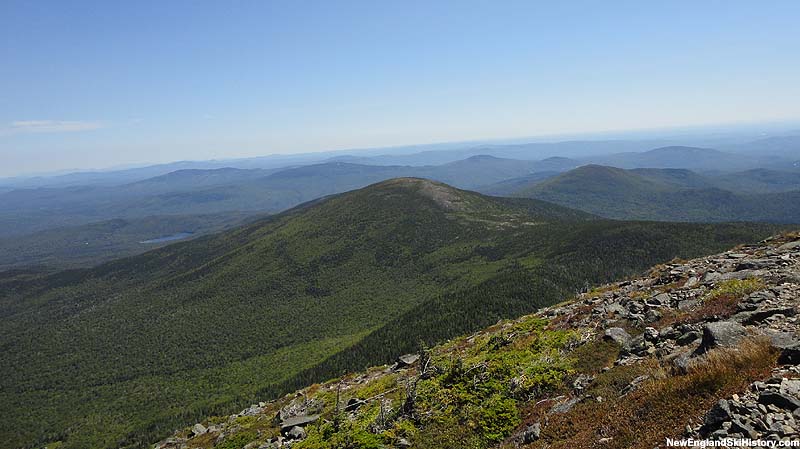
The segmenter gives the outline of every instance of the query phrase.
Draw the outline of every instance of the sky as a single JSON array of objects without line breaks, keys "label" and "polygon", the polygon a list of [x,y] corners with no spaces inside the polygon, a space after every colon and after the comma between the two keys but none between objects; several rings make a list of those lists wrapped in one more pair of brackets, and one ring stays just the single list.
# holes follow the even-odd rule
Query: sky
[{"label": "sky", "polygon": [[709,124],[765,122],[800,119],[800,1],[468,1],[178,1],[5,1],[0,2],[0,176],[73,168],[97,168],[128,164],[211,159],[409,144]]}]

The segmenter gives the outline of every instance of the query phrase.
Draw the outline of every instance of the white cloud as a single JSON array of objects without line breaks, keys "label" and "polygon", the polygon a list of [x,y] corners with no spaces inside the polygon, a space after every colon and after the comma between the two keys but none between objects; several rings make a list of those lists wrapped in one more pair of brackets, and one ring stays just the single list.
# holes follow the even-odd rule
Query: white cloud
[{"label": "white cloud", "polygon": [[13,134],[38,133],[48,133],[75,132],[95,130],[104,127],[101,123],[93,121],[73,121],[51,120],[24,120],[20,121],[13,121],[7,126],[0,128],[0,134],[6,135]]}]

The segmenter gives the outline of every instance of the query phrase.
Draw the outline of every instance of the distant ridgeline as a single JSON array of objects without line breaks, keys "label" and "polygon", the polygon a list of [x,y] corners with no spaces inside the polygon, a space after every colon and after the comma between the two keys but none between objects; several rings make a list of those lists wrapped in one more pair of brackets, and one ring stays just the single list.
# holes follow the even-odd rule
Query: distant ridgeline
[{"label": "distant ridgeline", "polygon": [[[641,151],[657,143],[617,141],[483,146],[406,155],[362,156],[341,156],[323,161],[304,160],[305,165],[252,168],[176,169],[204,163],[175,164],[110,173],[81,174],[17,181],[16,188],[0,187],[0,270],[23,269],[39,271],[86,267],[152,249],[141,244],[166,245],[159,238],[190,230],[193,238],[219,232],[316,199],[399,177],[421,177],[496,196],[535,198],[613,219],[704,222],[753,221],[776,223],[800,223],[800,173],[794,162],[800,147],[800,137],[760,142],[734,153],[705,148],[672,146]],[[556,157],[532,160],[541,151],[586,155],[580,158]],[[243,167],[253,167],[267,160],[237,161]],[[219,168],[220,161],[204,164]],[[763,153],[770,148],[779,154]],[[598,151],[619,151],[601,155]]]},{"label": "distant ridgeline", "polygon": [[28,447],[61,440],[64,448],[144,447],[179,428],[209,415],[230,413],[243,405],[387,360],[425,344],[432,344],[563,300],[588,286],[634,275],[657,263],[716,252],[739,243],[759,240],[776,231],[776,226],[759,224],[703,224],[612,221],[538,200],[493,198],[417,178],[400,178],[309,203],[243,227],[182,242],[94,267],[43,275],[9,271],[0,276],[0,404],[0,440],[7,447]]},{"label": "distant ridgeline", "polygon": [[484,187],[480,191],[497,195],[534,198],[590,212],[607,218],[645,220],[710,222],[731,221],[754,221],[780,223],[800,223],[800,173],[783,172],[763,169],[709,176],[682,169],[636,169],[630,170],[598,165],[586,165],[565,173],[546,176],[534,174]]}]

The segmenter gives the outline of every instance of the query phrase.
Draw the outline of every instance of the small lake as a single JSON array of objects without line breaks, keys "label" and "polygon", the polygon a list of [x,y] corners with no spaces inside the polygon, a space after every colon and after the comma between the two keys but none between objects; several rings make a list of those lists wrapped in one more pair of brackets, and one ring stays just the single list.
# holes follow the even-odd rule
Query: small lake
[{"label": "small lake", "polygon": [[184,239],[189,237],[194,234],[191,232],[181,232],[175,234],[152,239],[139,242],[139,243],[144,244],[149,244],[160,243],[178,240]]}]

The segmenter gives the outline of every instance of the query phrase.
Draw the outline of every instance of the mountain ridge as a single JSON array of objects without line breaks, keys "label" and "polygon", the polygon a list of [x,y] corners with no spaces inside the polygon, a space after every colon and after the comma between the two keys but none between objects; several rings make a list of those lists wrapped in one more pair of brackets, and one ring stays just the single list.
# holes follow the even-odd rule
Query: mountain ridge
[{"label": "mountain ridge", "polygon": [[323,196],[359,188],[387,179],[404,176],[415,176],[435,179],[464,188],[468,188],[526,174],[535,169],[535,162],[493,158],[483,158],[464,163],[457,162],[440,166],[388,166],[356,164],[343,162],[318,163],[278,169],[220,169],[180,171],[128,184],[112,186],[74,186],[62,188],[47,187],[15,190],[0,193],[0,237],[10,237],[67,225],[79,225],[116,218],[132,219],[156,215],[196,215],[226,212],[247,213],[276,213],[303,202]]},{"label": "mountain ridge", "polygon": [[678,169],[628,169],[590,164],[558,175],[521,184],[512,196],[536,198],[613,219],[624,219],[703,222],[738,221],[761,221],[783,223],[800,223],[800,184],[790,184],[800,180],[787,173],[785,179],[789,182],[783,188],[765,184],[756,172],[750,184],[761,185],[762,193],[743,193],[722,188],[731,184],[746,182],[747,173],[737,174],[740,179],[728,176],[719,178],[703,177],[689,171]]},{"label": "mountain ridge", "polygon": [[19,271],[0,278],[0,343],[7,363],[0,366],[0,402],[10,405],[0,410],[0,437],[14,447],[63,440],[65,448],[100,447],[141,447],[192,417],[222,412],[257,395],[278,395],[303,384],[374,363],[384,354],[425,341],[434,342],[490,324],[486,321],[517,316],[558,301],[584,285],[616,279],[677,256],[693,255],[765,236],[776,228],[753,224],[692,225],[688,224],[614,222],[537,200],[493,198],[426,180],[405,178],[319,199],[224,233],[204,236],[91,268],[39,275]]},{"label": "mountain ridge", "polygon": [[651,149],[647,151],[619,153],[587,158],[587,161],[597,164],[614,166],[627,169],[636,168],[684,168],[696,171],[735,171],[751,168],[758,163],[758,159],[748,154],[726,152],[714,149],[686,146],[667,146]]}]

